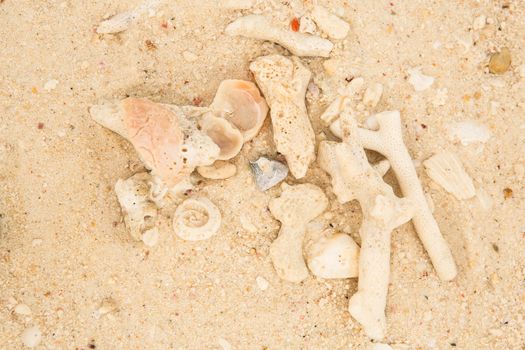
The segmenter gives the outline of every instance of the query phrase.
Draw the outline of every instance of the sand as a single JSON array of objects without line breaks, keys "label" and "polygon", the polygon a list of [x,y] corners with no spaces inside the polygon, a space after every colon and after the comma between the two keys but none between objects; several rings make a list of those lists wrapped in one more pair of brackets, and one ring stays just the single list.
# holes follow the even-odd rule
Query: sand
[{"label": "sand", "polygon": [[[267,210],[268,201],[280,193],[277,187],[262,194],[254,185],[247,163],[262,154],[275,155],[269,122],[233,161],[239,174],[224,181],[203,181],[196,190],[218,204],[224,219],[219,233],[207,241],[185,242],[171,233],[167,211],[158,245],[151,248],[131,240],[125,228],[113,188],[118,178],[127,178],[142,168],[134,150],[126,141],[91,121],[87,108],[102,99],[138,96],[172,104],[210,103],[221,79],[249,79],[248,62],[263,54],[287,52],[277,45],[223,35],[223,28],[242,13],[262,12],[285,25],[295,16],[301,16],[311,8],[311,1],[260,1],[249,10],[222,9],[213,2],[161,1],[156,9],[142,15],[125,31],[116,35],[98,35],[93,30],[104,18],[140,6],[140,1],[56,1],[0,0],[0,349],[23,349],[22,333],[37,325],[42,337],[37,349],[363,349],[371,343],[347,311],[348,297],[356,291],[356,280],[322,280],[311,277],[297,285],[278,279],[267,253],[280,227]],[[388,334],[384,341],[396,349],[523,349],[525,345],[525,96],[525,10],[520,1],[401,2],[319,1],[351,24],[350,35],[337,43],[328,64],[324,58],[303,58],[321,92],[318,98],[309,96],[308,109],[317,135],[325,129],[318,117],[346,81],[355,75],[384,85],[384,96],[374,111],[396,109],[402,112],[405,141],[415,161],[424,188],[433,199],[435,216],[456,258],[460,275],[452,282],[439,281],[410,223],[393,232],[390,288],[387,308]],[[482,190],[492,204],[475,199],[459,201],[430,180],[420,163],[442,149],[455,152],[462,161],[477,190]],[[360,216],[358,204],[339,205],[331,191],[328,176],[314,164],[303,181],[321,185],[332,204],[322,219],[357,239]],[[475,119],[489,128],[492,137],[484,144],[463,145],[448,138],[447,128],[452,122]],[[487,67],[491,53],[508,46],[512,56],[512,67],[502,75],[490,74]],[[436,79],[427,90],[416,92],[408,80],[412,67]],[[399,191],[393,174],[385,178]],[[476,17],[487,16],[486,25]]]}]

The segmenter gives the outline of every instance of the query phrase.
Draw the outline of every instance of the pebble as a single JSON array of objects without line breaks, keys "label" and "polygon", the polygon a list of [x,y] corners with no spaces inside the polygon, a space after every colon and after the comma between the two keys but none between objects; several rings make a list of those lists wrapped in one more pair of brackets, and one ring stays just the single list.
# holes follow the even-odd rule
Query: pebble
[{"label": "pebble", "polygon": [[382,343],[375,343],[371,345],[371,350],[393,350],[393,349],[390,345]]},{"label": "pebble", "polygon": [[317,24],[321,30],[327,34],[330,38],[335,39],[344,39],[347,35],[351,26],[346,22],[340,18],[333,14],[327,9],[321,6],[316,6],[312,12],[313,19]]},{"label": "pebble", "polygon": [[223,338],[218,338],[217,343],[221,346],[222,350],[232,350],[232,346],[231,345],[228,341]]},{"label": "pebble", "polygon": [[413,86],[416,91],[422,91],[428,89],[434,82],[434,77],[429,76],[425,75],[420,72],[420,69],[414,68],[415,69],[410,69],[407,71],[410,76],[408,81]]},{"label": "pebble", "polygon": [[31,311],[29,307],[25,304],[19,304],[14,308],[14,312],[20,315],[26,315],[26,316],[31,314]]},{"label": "pebble", "polygon": [[153,228],[144,232],[142,236],[142,240],[145,245],[151,247],[155,246],[158,242],[159,238],[159,233],[157,228]]},{"label": "pebble", "polygon": [[53,90],[57,87],[58,83],[58,80],[53,79],[48,81],[43,85],[44,90],[48,91],[48,92]]},{"label": "pebble", "polygon": [[24,345],[29,348],[33,348],[37,346],[40,343],[42,336],[41,332],[37,325],[32,327],[28,328],[22,333],[21,338]]},{"label": "pebble", "polygon": [[490,57],[489,66],[489,72],[495,74],[502,74],[506,72],[509,68],[511,64],[511,54],[509,48],[503,47],[500,52],[495,53]]},{"label": "pebble", "polygon": [[261,191],[265,191],[271,188],[279,183],[285,179],[288,174],[288,167],[284,164],[280,162],[264,157],[260,157],[259,159],[253,162],[250,162],[251,167],[257,186]]},{"label": "pebble", "polygon": [[184,51],[182,54],[184,59],[188,62],[195,62],[198,58],[198,56],[193,53],[189,51]]},{"label": "pebble", "polygon": [[475,30],[479,30],[484,28],[486,24],[486,16],[482,15],[476,17],[473,22],[473,29]]},{"label": "pebble", "polygon": [[380,100],[383,92],[383,85],[379,83],[376,83],[371,86],[368,87],[365,91],[363,98],[363,103],[367,106],[371,108],[372,108],[376,107]]},{"label": "pebble", "polygon": [[268,289],[269,285],[269,282],[264,278],[260,276],[259,275],[256,279],[256,282],[260,290],[264,291],[264,290]]}]

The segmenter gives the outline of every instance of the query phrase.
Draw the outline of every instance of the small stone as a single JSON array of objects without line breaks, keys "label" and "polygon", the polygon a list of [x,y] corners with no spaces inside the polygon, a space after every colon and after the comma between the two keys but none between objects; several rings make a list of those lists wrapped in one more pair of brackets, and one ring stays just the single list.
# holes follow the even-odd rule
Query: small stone
[{"label": "small stone", "polygon": [[44,90],[48,91],[48,92],[53,90],[57,87],[58,83],[58,80],[53,79],[48,81],[43,85]]},{"label": "small stone", "polygon": [[107,298],[106,298],[101,302],[100,306],[96,312],[97,312],[98,316],[97,318],[113,312],[117,310],[118,308],[116,301],[113,298],[109,297]]},{"label": "small stone", "polygon": [[24,345],[29,348],[33,348],[37,346],[40,342],[42,337],[41,331],[39,330],[38,326],[34,326],[29,328],[28,328],[22,333],[21,338]]},{"label": "small stone", "polygon": [[327,9],[321,6],[315,6],[312,12],[313,19],[317,24],[321,30],[327,34],[330,38],[335,39],[344,39],[347,35],[350,29],[350,25],[346,22],[337,16],[333,14]]},{"label": "small stone", "polygon": [[159,238],[159,233],[157,228],[153,228],[144,232],[142,236],[142,240],[145,245],[151,247],[155,246],[158,242]]},{"label": "small stone", "polygon": [[497,74],[502,74],[506,72],[509,68],[511,64],[511,54],[509,49],[505,47],[501,49],[501,51],[493,54],[490,58],[489,65],[489,69],[490,73]]},{"label": "small stone", "polygon": [[422,74],[419,69],[413,68],[415,69],[410,69],[407,71],[410,76],[408,82],[413,85],[414,89],[417,91],[422,91],[427,89],[434,83],[434,79],[433,77]]},{"label": "small stone", "polygon": [[223,338],[218,338],[217,343],[221,346],[222,350],[232,350],[232,346],[231,345],[228,341]]},{"label": "small stone", "polygon": [[182,54],[184,59],[188,62],[195,62],[198,58],[198,56],[193,53],[189,51],[184,51]]},{"label": "small stone", "polygon": [[383,85],[379,83],[376,83],[366,89],[363,98],[363,103],[367,106],[371,108],[372,108],[376,107],[380,100],[383,92]]},{"label": "small stone", "polygon": [[259,159],[253,162],[250,162],[251,168],[254,175],[257,186],[261,191],[265,191],[273,187],[285,179],[288,174],[288,167],[284,164],[274,160],[264,157],[260,157]]},{"label": "small stone", "polygon": [[473,29],[475,30],[479,30],[484,28],[486,24],[486,16],[482,15],[476,17],[473,22]]},{"label": "small stone", "polygon": [[21,315],[25,315],[26,316],[31,314],[31,311],[29,307],[25,304],[19,304],[15,306],[14,312],[17,314]]},{"label": "small stone", "polygon": [[259,275],[256,279],[256,282],[260,290],[264,291],[264,290],[268,289],[269,285],[269,282],[264,278],[260,276]]}]

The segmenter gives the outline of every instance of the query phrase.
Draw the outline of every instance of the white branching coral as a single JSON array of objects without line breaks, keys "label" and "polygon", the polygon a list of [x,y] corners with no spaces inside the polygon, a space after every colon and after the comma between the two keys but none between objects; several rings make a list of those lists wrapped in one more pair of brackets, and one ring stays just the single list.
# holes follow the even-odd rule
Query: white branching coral
[{"label": "white branching coral", "polygon": [[[404,196],[415,202],[417,210],[412,220],[417,233],[430,258],[439,277],[443,280],[453,280],[457,274],[456,266],[451,252],[432,214],[416,172],[413,162],[403,141],[400,115],[398,111],[386,111],[373,116],[374,126],[378,130],[371,130],[359,127],[357,132],[364,148],[378,152],[387,158],[397,178]],[[330,129],[336,136],[341,137],[341,126],[337,117],[325,118],[327,123],[331,123]],[[338,105],[341,109],[344,104],[344,97]],[[333,111],[330,116],[337,115]]]},{"label": "white branching coral", "polygon": [[[320,154],[320,166],[332,176],[334,191],[343,202],[355,199],[359,201],[363,214],[363,222],[359,232],[362,241],[359,259],[359,274],[358,291],[350,298],[349,309],[350,313],[363,327],[368,336],[375,339],[380,339],[385,336],[386,328],[385,310],[389,279],[390,263],[390,239],[392,230],[409,220],[414,212],[414,204],[408,199],[403,199],[395,196],[391,187],[383,181],[381,173],[369,164],[358,134],[356,121],[352,117],[350,107],[346,105],[340,115],[343,143],[333,143],[321,142],[322,146],[331,150]],[[334,159],[323,159],[330,156]]]},{"label": "white branching coral", "polygon": [[292,175],[297,178],[305,177],[309,165],[315,158],[315,135],[306,109],[305,100],[306,91],[311,75],[310,71],[295,56],[290,59],[280,55],[271,55],[257,58],[250,64],[250,68],[270,107],[270,114],[272,121],[273,135],[277,150],[285,156]]},{"label": "white branching coral", "polygon": [[317,217],[325,210],[328,205],[328,200],[320,188],[311,184],[301,184],[293,186],[283,183],[280,197],[272,199],[269,204],[269,208],[273,216],[281,222],[281,226],[278,237],[273,241],[270,247],[270,255],[276,271],[280,278],[292,282],[299,282],[308,277],[308,272],[303,255],[303,242],[308,223]]},{"label": "white branching coral", "polygon": [[265,17],[261,15],[247,15],[236,20],[228,25],[225,30],[226,34],[233,36],[241,36],[274,42],[286,48],[293,54],[297,56],[315,56],[328,57],[334,45],[328,40],[312,35],[293,31],[281,28],[273,23]]}]

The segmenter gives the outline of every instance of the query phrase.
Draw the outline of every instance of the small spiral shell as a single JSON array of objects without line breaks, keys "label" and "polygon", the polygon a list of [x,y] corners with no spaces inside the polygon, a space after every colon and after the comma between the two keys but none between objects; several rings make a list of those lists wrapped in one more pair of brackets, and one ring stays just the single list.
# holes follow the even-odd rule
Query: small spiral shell
[{"label": "small spiral shell", "polygon": [[204,197],[197,197],[188,199],[178,206],[175,212],[173,220],[173,228],[177,236],[184,240],[193,241],[205,240],[216,234],[220,227],[221,223],[221,214],[218,208],[208,199]]}]

